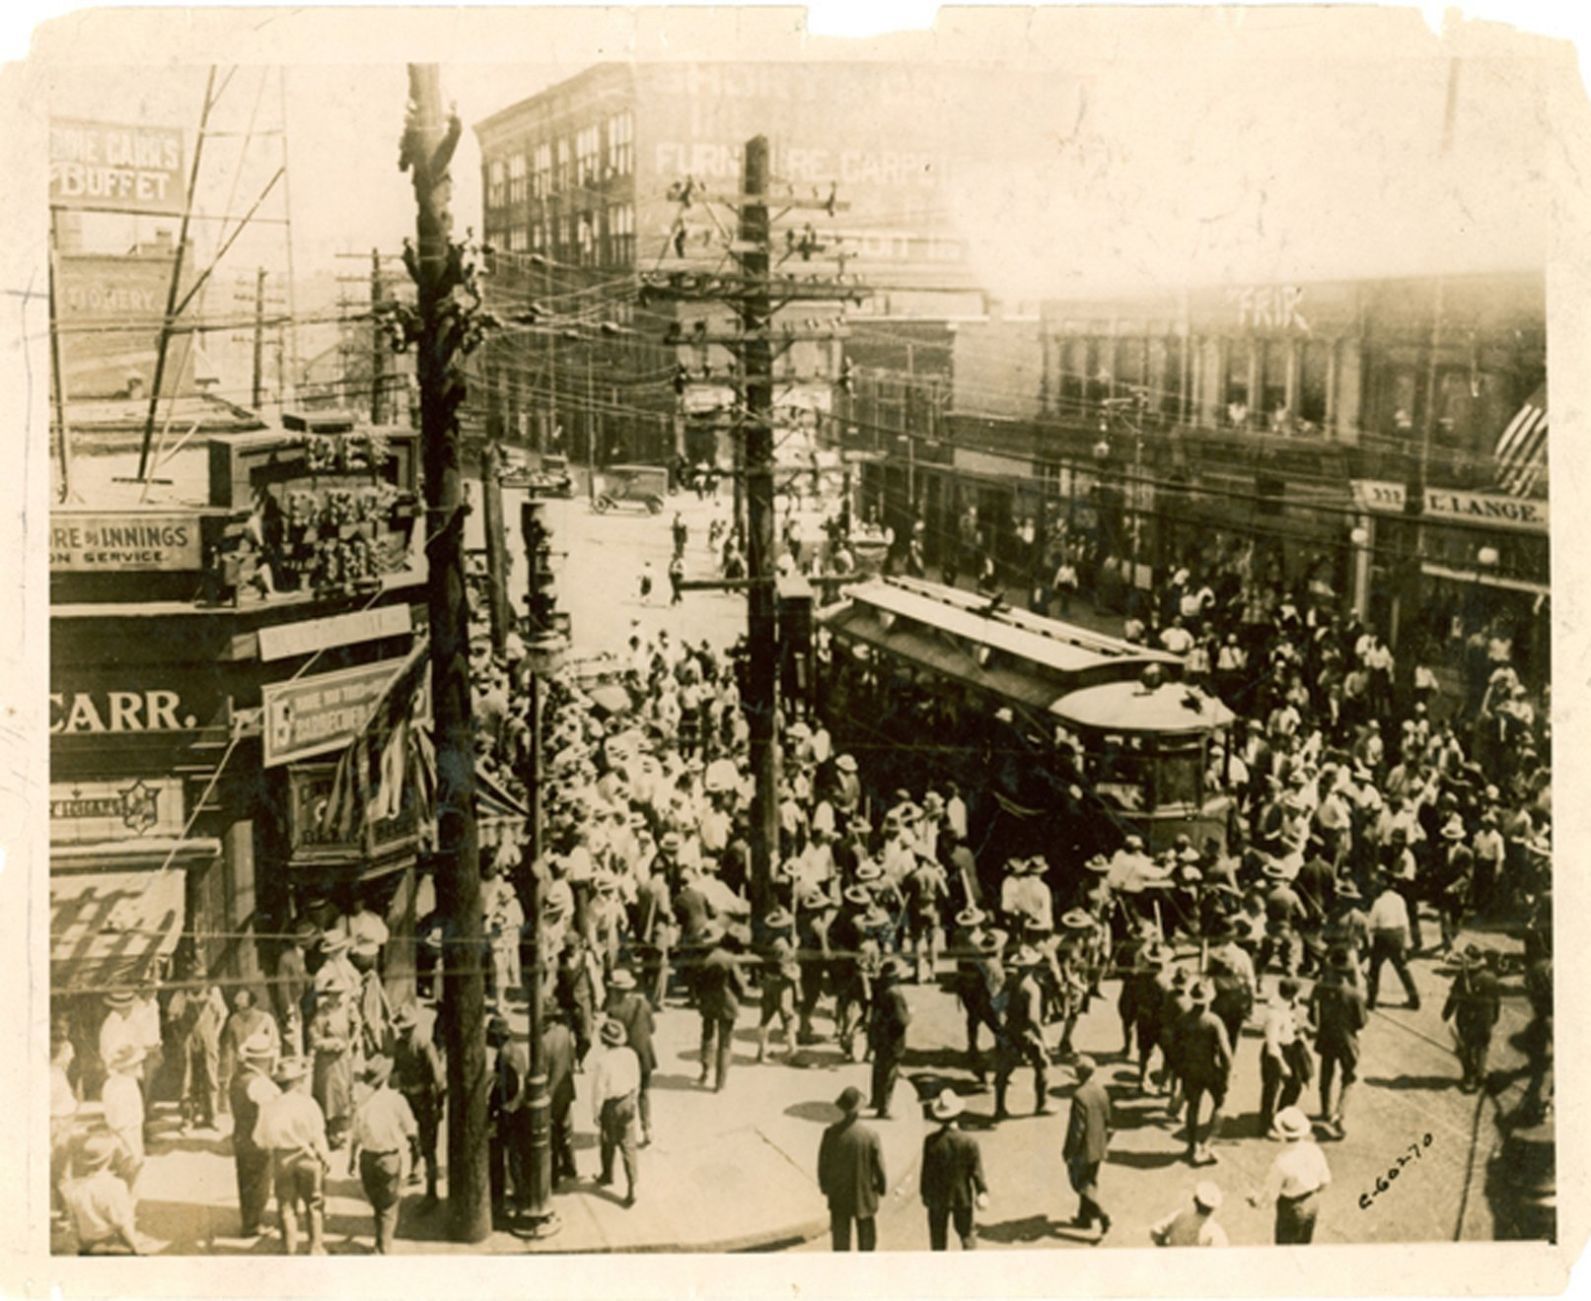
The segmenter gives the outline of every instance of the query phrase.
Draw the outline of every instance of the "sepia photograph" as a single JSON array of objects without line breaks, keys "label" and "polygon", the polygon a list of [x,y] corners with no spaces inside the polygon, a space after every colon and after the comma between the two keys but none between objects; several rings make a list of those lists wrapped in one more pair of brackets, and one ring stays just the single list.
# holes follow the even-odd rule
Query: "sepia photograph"
[{"label": "sepia photograph", "polygon": [[1289,1271],[1282,1293],[1331,1287],[1294,1248],[1437,1246],[1515,1248],[1580,1247],[1561,1221],[1553,902],[1569,842],[1554,815],[1554,639],[1575,604],[1552,535],[1576,514],[1574,444],[1585,279],[1560,265],[1584,206],[1586,95],[1573,44],[1458,16],[1434,31],[1415,9],[941,10],[932,31],[820,38],[795,10],[344,10],[79,11],[44,22],[8,99],[38,156],[9,203],[29,247],[9,262],[25,455],[15,462],[33,675],[14,678],[40,764],[9,886],[35,1001],[21,1081],[41,1278],[66,1257],[234,1258],[340,1258],[308,1292],[403,1286],[346,1258],[787,1253],[764,1287],[837,1253],[1017,1252],[1093,1270],[1131,1259],[1154,1289],[1164,1247],[1254,1248]]}]

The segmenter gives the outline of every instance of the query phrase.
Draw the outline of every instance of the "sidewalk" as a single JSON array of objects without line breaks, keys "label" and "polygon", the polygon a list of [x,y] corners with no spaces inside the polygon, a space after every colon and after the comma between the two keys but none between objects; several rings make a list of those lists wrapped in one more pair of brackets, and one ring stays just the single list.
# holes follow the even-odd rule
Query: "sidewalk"
[{"label": "sidewalk", "polygon": [[[870,1066],[844,1062],[833,1044],[803,1047],[794,1064],[755,1064],[755,1012],[743,1010],[729,1082],[721,1095],[697,1085],[699,1018],[688,1009],[670,1006],[659,1018],[656,1040],[660,1066],[652,1078],[653,1143],[639,1152],[638,1204],[624,1210],[622,1171],[611,1190],[598,1187],[599,1154],[584,1076],[576,1076],[575,1153],[581,1179],[553,1198],[562,1225],[555,1235],[536,1241],[506,1229],[468,1247],[445,1240],[445,1204],[424,1209],[418,1190],[410,1190],[401,1207],[396,1253],[558,1253],[764,1250],[795,1245],[827,1230],[827,1209],[816,1183],[816,1158],[823,1127],[839,1116],[831,1102],[848,1083],[868,1092]],[[170,1103],[157,1107],[156,1133],[137,1191],[140,1230],[165,1245],[162,1254],[280,1255],[281,1243],[274,1228],[254,1242],[240,1239],[229,1118],[221,1118],[221,1134],[183,1135]],[[357,1179],[338,1155],[327,1183],[326,1238],[330,1255],[372,1253],[373,1225]],[[913,1185],[925,1125],[906,1078],[901,1078],[890,1121],[869,1121],[879,1131],[892,1187]],[[525,1033],[525,1011],[516,1007],[509,1016],[521,1040]],[[58,1230],[51,1249],[73,1249]],[[913,990],[916,1000],[937,995]]]}]

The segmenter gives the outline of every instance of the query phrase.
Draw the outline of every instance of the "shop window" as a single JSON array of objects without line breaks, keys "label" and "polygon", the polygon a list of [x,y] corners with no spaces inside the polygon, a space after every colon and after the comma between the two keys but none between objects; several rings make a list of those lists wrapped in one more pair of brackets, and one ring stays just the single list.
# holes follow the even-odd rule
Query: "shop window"
[{"label": "shop window", "polygon": [[1298,418],[1317,426],[1323,425],[1326,418],[1327,393],[1331,342],[1319,340],[1309,340],[1301,347]]},{"label": "shop window", "polygon": [[545,199],[552,190],[552,145],[545,142],[536,145],[533,155],[533,165],[531,177],[531,194],[534,198]]},{"label": "shop window", "polygon": [[524,204],[528,196],[526,158],[523,152],[512,154],[508,161],[508,202],[513,205]]},{"label": "shop window", "polygon": [[1284,339],[1255,340],[1254,346],[1260,351],[1261,413],[1270,424],[1286,423],[1288,417],[1287,372],[1291,342]]},{"label": "shop window", "polygon": [[504,199],[505,177],[505,165],[501,159],[493,159],[488,166],[487,207],[497,207],[502,205]]}]

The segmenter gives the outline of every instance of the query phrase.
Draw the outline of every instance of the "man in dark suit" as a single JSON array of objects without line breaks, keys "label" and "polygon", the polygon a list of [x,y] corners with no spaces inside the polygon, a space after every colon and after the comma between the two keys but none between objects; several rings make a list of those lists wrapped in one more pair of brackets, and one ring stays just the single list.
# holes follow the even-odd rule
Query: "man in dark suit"
[{"label": "man in dark suit", "polygon": [[959,1130],[955,1122],[965,1105],[957,1094],[947,1089],[942,1092],[931,1107],[931,1114],[941,1127],[924,1139],[920,1178],[920,1195],[928,1213],[931,1250],[944,1252],[948,1244],[948,1223],[953,1218],[963,1249],[970,1250],[976,1247],[975,1209],[987,1206],[988,1197],[979,1144],[974,1137]]},{"label": "man in dark suit", "polygon": [[1068,1127],[1063,1149],[1070,1181],[1081,1202],[1073,1226],[1086,1229],[1097,1221],[1100,1227],[1100,1242],[1108,1234],[1112,1221],[1099,1201],[1098,1176],[1107,1153],[1111,1132],[1111,1103],[1105,1088],[1096,1078],[1096,1064],[1091,1057],[1082,1054],[1074,1064],[1078,1084],[1072,1096]]},{"label": "man in dark suit", "polygon": [[545,1005],[542,1039],[546,1067],[554,1183],[578,1178],[572,1140],[573,1130],[571,1116],[576,1097],[575,1081],[576,1045],[566,1009],[550,999]]},{"label": "man in dark suit", "polygon": [[885,960],[875,985],[868,1030],[868,1041],[873,1057],[872,1084],[872,1105],[879,1119],[890,1119],[890,1105],[905,1050],[907,1029],[912,1015],[900,983],[910,971],[902,959],[892,956]]},{"label": "man in dark suit", "polygon": [[732,1040],[741,1000],[747,994],[742,973],[730,948],[730,939],[716,923],[710,923],[700,937],[705,953],[697,973],[695,984],[698,1010],[701,1016],[701,1070],[699,1081],[704,1087],[708,1080],[710,1064],[715,1065],[714,1092],[723,1091],[732,1058]]},{"label": "man in dark suit", "polygon": [[854,1085],[845,1089],[834,1103],[843,1114],[840,1120],[826,1128],[821,1139],[818,1162],[818,1184],[829,1205],[833,1250],[850,1251],[852,1224],[854,1220],[858,1250],[874,1251],[877,1237],[875,1218],[881,1198],[887,1190],[881,1143],[876,1133],[858,1120],[863,1095]]},{"label": "man in dark suit", "polygon": [[652,1007],[648,999],[638,991],[636,976],[622,966],[614,971],[608,982],[608,1015],[626,1029],[628,1046],[636,1053],[641,1073],[638,1108],[641,1131],[640,1146],[646,1146],[650,1143],[651,1121],[649,1098],[649,1082],[658,1060],[653,1040],[655,1025]]}]

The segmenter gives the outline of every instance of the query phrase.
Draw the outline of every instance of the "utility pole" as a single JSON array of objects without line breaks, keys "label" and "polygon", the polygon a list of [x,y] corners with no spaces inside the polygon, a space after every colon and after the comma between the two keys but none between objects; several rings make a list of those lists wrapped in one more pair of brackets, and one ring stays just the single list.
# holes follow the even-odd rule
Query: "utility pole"
[{"label": "utility pole", "polygon": [[252,409],[257,412],[261,409],[264,399],[264,378],[263,369],[264,347],[264,316],[267,269],[259,266],[256,273],[255,310],[252,349]]},{"label": "utility pole", "polygon": [[529,1007],[529,1093],[531,1188],[525,1215],[531,1237],[550,1237],[562,1226],[552,1205],[552,1165],[549,1078],[543,1034],[546,992],[546,934],[543,918],[543,807],[540,777],[544,677],[554,671],[566,643],[563,621],[557,612],[551,568],[550,533],[542,518],[545,503],[532,499],[521,506],[521,526],[527,562],[527,646],[530,670],[530,739],[519,775],[526,794],[529,812],[528,834],[521,863],[521,877],[526,887],[529,933],[533,938],[528,961],[522,961]]},{"label": "utility pole", "polygon": [[509,560],[506,544],[502,489],[502,470],[505,455],[501,444],[496,441],[486,444],[481,457],[482,496],[484,511],[484,527],[487,555],[489,620],[493,650],[499,653],[504,652],[509,628],[509,614],[507,588],[507,571]]},{"label": "utility pole", "polygon": [[1395,688],[1399,699],[1406,699],[1413,686],[1413,673],[1420,649],[1416,636],[1422,586],[1423,519],[1431,449],[1438,418],[1440,394],[1439,367],[1445,305],[1445,279],[1439,278],[1436,282],[1430,331],[1426,349],[1424,408],[1417,447],[1406,450],[1407,462],[1402,528],[1403,544],[1399,554],[1395,602],[1392,613],[1393,627],[1386,631],[1386,642],[1395,652]]},{"label": "utility pole", "polygon": [[768,331],[772,323],[769,280],[771,235],[767,203],[769,146],[765,135],[749,139],[744,150],[740,239],[745,249],[740,260],[747,288],[739,303],[746,340],[741,359],[745,381],[744,455],[748,574],[753,582],[748,592],[749,667],[747,708],[750,737],[750,760],[755,784],[750,835],[752,855],[752,905],[759,914],[768,904],[773,859],[779,843],[778,800],[779,755],[776,742],[777,668],[776,603],[774,557],[775,522],[773,429],[773,355]]},{"label": "utility pole", "polygon": [[450,238],[448,166],[461,131],[456,113],[443,120],[439,68],[434,64],[409,64],[409,105],[399,167],[410,172],[417,205],[416,244],[404,258],[417,286],[417,308],[404,322],[417,347],[425,487],[431,682],[437,773],[437,896],[447,938],[442,1007],[448,1074],[448,1234],[454,1242],[482,1242],[492,1230],[487,1158],[488,1084],[484,1022],[481,915],[468,648],[468,612],[463,549],[464,502],[458,409],[465,396],[460,360],[479,340],[479,325],[454,291],[469,288],[474,268],[465,264],[465,249]]},{"label": "utility pole", "polygon": [[370,297],[371,310],[375,321],[372,328],[371,353],[371,395],[370,418],[372,425],[379,426],[385,422],[384,386],[385,382],[385,340],[378,314],[381,308],[384,293],[380,250],[372,247],[371,254]]}]

